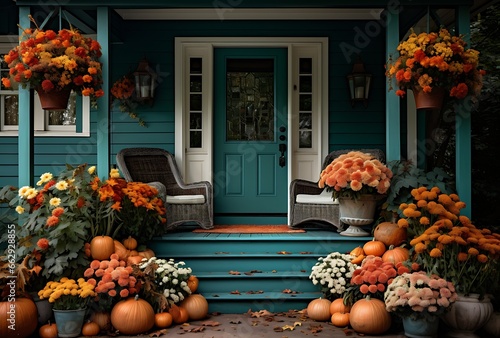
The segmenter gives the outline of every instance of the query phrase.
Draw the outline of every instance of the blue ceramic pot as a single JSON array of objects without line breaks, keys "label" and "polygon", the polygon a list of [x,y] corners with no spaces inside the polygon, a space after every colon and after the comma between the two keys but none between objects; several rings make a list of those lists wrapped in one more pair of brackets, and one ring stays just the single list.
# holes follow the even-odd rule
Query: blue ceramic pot
[{"label": "blue ceramic pot", "polygon": [[429,338],[436,337],[437,335],[439,324],[439,316],[428,316],[420,318],[415,319],[414,317],[409,316],[407,317],[403,317],[403,325],[405,333],[405,336],[413,338]]},{"label": "blue ceramic pot", "polygon": [[57,310],[53,309],[54,315],[59,337],[77,337],[80,335],[84,321],[86,311],[85,309],[71,310]]}]

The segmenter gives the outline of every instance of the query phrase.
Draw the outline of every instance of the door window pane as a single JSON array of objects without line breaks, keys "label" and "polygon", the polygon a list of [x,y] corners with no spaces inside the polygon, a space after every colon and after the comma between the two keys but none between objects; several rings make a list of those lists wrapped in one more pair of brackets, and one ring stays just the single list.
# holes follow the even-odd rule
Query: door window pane
[{"label": "door window pane", "polygon": [[227,69],[226,80],[226,141],[259,140],[274,141],[274,59],[228,59],[226,65]]}]

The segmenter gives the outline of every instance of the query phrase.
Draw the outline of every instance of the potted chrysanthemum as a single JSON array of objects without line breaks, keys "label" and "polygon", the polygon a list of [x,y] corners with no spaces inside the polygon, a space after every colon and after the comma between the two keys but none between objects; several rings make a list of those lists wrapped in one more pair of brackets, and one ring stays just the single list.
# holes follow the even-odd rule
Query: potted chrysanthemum
[{"label": "potted chrysanthemum", "polygon": [[341,233],[342,235],[355,236],[365,236],[369,234],[365,231],[360,229],[358,226],[367,225],[373,222],[378,200],[384,197],[390,185],[392,174],[391,170],[387,166],[370,154],[359,151],[351,151],[336,158],[321,172],[318,184],[320,188],[326,187],[327,190],[332,191],[332,198],[338,198],[340,213],[340,220],[347,224],[351,224],[349,228]]},{"label": "potted chrysanthemum", "polygon": [[[52,110],[65,109],[71,91],[87,96],[96,97],[101,97],[104,93],[102,89],[102,71],[99,59],[101,55],[101,46],[97,41],[84,36],[75,29],[62,29],[57,32],[53,30],[43,30],[37,27],[24,29],[18,46],[9,51],[4,57],[4,61],[9,65],[9,77],[2,77],[2,83],[7,88],[15,87],[20,84],[25,89],[28,85],[35,89],[39,95],[42,104],[42,108]],[[45,101],[46,95],[53,94],[60,102]],[[37,26],[34,20],[30,15],[30,20]]]}]

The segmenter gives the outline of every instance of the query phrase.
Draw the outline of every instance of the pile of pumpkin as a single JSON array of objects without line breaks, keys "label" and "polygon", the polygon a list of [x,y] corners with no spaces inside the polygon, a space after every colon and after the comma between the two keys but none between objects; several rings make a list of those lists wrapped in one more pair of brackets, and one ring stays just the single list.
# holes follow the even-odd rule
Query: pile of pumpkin
[{"label": "pile of pumpkin", "polygon": [[[129,335],[138,335],[149,331],[155,327],[159,329],[164,329],[176,324],[183,324],[191,320],[200,320],[208,316],[208,301],[200,294],[196,294],[200,282],[196,276],[191,275],[187,282],[192,293],[188,296],[178,305],[171,305],[168,311],[156,313],[151,304],[137,295],[120,301],[112,308],[111,312],[95,312],[91,314],[90,318],[82,327],[82,336],[96,336],[101,333],[106,334],[112,329],[117,330],[122,334]],[[110,237],[111,241],[105,236],[97,236],[90,243],[88,255],[94,259],[101,260],[108,259],[113,254],[117,254],[120,260],[126,261],[131,266],[140,263],[144,257],[148,259],[155,256],[154,251],[148,248],[138,250],[138,244],[136,239],[130,236],[121,242]],[[57,337],[57,326],[52,322],[39,327],[39,338],[48,338]]]},{"label": "pile of pumpkin", "polygon": [[[386,311],[385,304],[381,299],[367,297],[357,301],[351,306],[347,304],[343,298],[339,298],[332,301],[324,298],[313,299],[309,304],[306,311],[309,318],[318,321],[330,321],[333,325],[341,328],[351,326],[357,333],[364,334],[381,334],[385,332],[390,328],[392,321],[390,314]],[[398,227],[396,223],[388,222],[382,222],[375,228],[373,240],[367,242],[362,246],[357,247],[350,251],[352,258],[352,263],[360,265],[366,258],[380,257],[385,262],[389,262],[395,265],[409,259],[409,250],[401,246],[406,242],[407,236],[406,229]]]}]

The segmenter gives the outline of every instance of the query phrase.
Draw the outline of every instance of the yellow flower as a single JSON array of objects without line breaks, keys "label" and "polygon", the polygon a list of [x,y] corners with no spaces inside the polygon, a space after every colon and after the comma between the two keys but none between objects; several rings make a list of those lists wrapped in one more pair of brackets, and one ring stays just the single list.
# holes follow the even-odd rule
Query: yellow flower
[{"label": "yellow flower", "polygon": [[119,171],[120,170],[112,168],[114,169],[111,169],[109,174],[110,178],[120,178],[120,176]]},{"label": "yellow flower", "polygon": [[61,199],[56,197],[54,197],[50,199],[49,204],[52,206],[56,207],[60,205],[61,203]]},{"label": "yellow flower", "polygon": [[56,188],[57,189],[63,191],[67,189],[68,187],[68,183],[65,181],[61,181],[57,182],[55,186]]},{"label": "yellow flower", "polygon": [[89,170],[87,170],[90,175],[94,174],[96,170],[96,166],[92,166],[87,169]]},{"label": "yellow flower", "polygon": [[21,206],[17,205],[19,206],[16,206],[15,211],[19,214],[23,214],[25,211],[25,209]]}]

